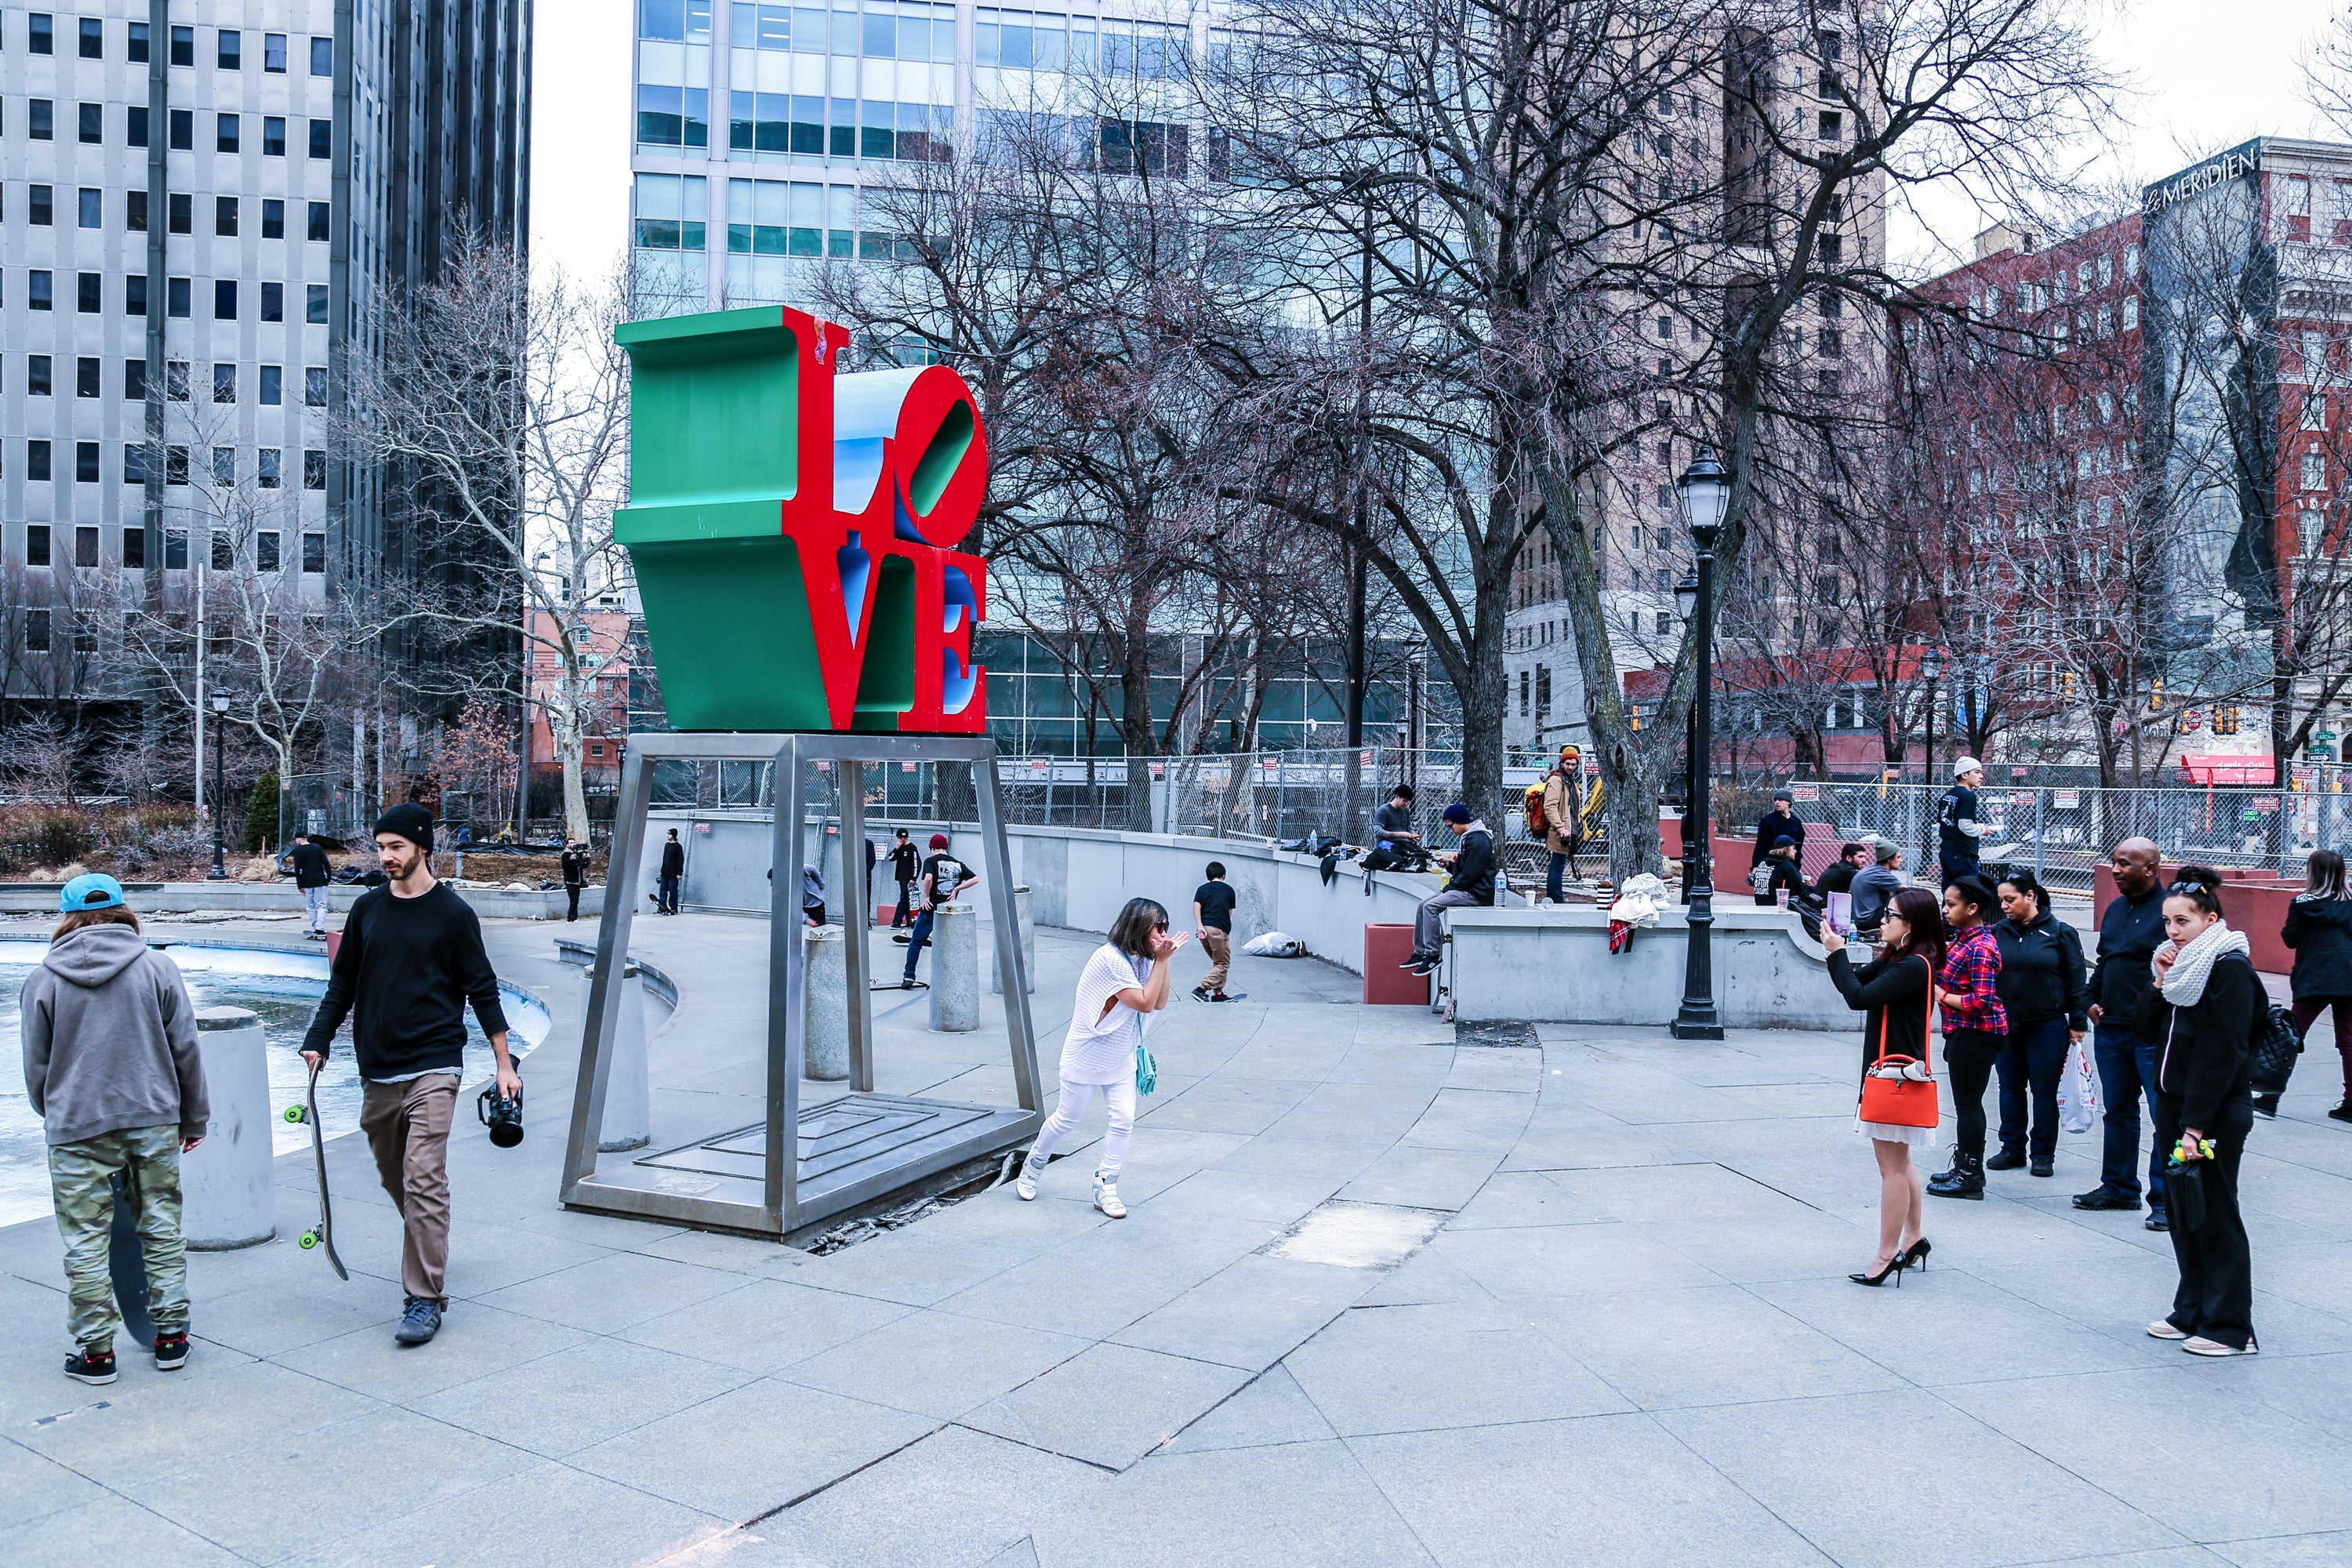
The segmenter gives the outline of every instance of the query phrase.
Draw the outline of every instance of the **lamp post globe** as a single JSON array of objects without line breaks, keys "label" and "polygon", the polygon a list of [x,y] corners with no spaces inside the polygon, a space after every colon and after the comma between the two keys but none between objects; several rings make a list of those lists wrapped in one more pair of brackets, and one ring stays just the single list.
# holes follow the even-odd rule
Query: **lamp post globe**
[{"label": "lamp post globe", "polygon": [[1712,916],[1711,813],[1708,790],[1713,735],[1711,712],[1714,551],[1728,506],[1730,483],[1710,448],[1703,445],[1675,487],[1696,549],[1695,570],[1676,587],[1676,596],[1693,637],[1696,654],[1687,801],[1696,840],[1683,846],[1691,890],[1685,919],[1687,931],[1685,994],[1669,1030],[1674,1038],[1720,1039],[1726,1035],[1712,992],[1711,943]]}]

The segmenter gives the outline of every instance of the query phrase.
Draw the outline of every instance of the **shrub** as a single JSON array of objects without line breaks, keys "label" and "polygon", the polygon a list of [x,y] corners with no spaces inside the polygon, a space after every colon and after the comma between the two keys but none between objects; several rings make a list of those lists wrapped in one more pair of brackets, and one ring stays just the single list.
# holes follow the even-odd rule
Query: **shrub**
[{"label": "shrub", "polygon": [[244,841],[247,847],[257,853],[268,850],[276,846],[280,805],[279,776],[274,772],[267,772],[257,779],[249,796],[244,827]]}]

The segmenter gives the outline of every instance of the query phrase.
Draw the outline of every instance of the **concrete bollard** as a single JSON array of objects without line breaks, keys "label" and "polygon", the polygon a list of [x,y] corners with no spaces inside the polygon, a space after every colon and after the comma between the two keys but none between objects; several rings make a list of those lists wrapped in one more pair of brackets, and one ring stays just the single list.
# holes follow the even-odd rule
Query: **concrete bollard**
[{"label": "concrete bollard", "polygon": [[274,1237],[273,1123],[265,1036],[260,1017],[251,1010],[226,1006],[202,1009],[196,1013],[199,1048],[210,1114],[204,1142],[182,1157],[183,1236],[189,1248],[224,1251],[259,1244]]},{"label": "concrete bollard", "polygon": [[[651,1141],[649,1074],[642,976],[634,962],[625,963],[619,999],[619,1017],[613,1039],[599,1147],[600,1152],[625,1151],[645,1146]],[[583,970],[583,1006],[593,975],[593,968]]]},{"label": "concrete bollard", "polygon": [[971,906],[950,902],[935,911],[929,958],[929,1026],[933,1031],[957,1032],[979,1028],[978,911]]},{"label": "concrete bollard", "polygon": [[[1016,886],[1012,892],[1018,934],[1027,984],[1026,991],[1034,994],[1036,974],[1034,926],[1031,890],[1027,886]],[[1002,994],[1005,990],[1004,977],[996,957],[996,945],[992,932],[988,959],[992,994]]]},{"label": "concrete bollard", "polygon": [[850,1074],[848,1042],[848,987],[845,958],[847,932],[838,924],[804,928],[803,1055],[802,1072],[806,1079],[824,1081],[845,1081]]}]

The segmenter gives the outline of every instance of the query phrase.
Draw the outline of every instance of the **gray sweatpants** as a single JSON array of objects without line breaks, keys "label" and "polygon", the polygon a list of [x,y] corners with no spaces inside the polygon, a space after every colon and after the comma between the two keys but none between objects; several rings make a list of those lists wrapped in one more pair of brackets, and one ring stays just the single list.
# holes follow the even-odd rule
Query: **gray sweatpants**
[{"label": "gray sweatpants", "polygon": [[329,888],[323,887],[301,889],[309,930],[325,931],[329,908]]},{"label": "gray sweatpants", "polygon": [[1421,903],[1416,916],[1414,950],[1417,955],[1433,956],[1438,952],[1440,938],[1440,914],[1444,909],[1466,907],[1486,907],[1475,895],[1456,889],[1441,890]]}]

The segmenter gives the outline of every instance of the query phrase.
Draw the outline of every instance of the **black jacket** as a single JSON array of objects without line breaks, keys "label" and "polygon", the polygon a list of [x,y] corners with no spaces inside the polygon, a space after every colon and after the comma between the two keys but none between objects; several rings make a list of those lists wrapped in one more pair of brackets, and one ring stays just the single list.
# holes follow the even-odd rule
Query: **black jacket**
[{"label": "black jacket", "polygon": [[1831,893],[1850,893],[1852,882],[1859,868],[1843,859],[1833,863],[1824,870],[1815,885],[1815,891],[1824,899]]},{"label": "black jacket", "polygon": [[560,858],[563,884],[568,888],[585,887],[589,857],[584,849],[566,850]]},{"label": "black jacket", "polygon": [[1961,823],[1982,826],[1978,793],[1965,785],[1956,784],[1942,794],[1938,805],[1939,853],[1944,856],[1960,856],[1973,861],[1979,859],[1981,835],[1972,835],[1961,829]]},{"label": "black jacket", "polygon": [[1770,862],[1769,877],[1764,892],[1757,896],[1757,904],[1768,907],[1777,905],[1777,892],[1784,887],[1790,890],[1792,900],[1805,897],[1808,889],[1801,872],[1785,859]]},{"label": "black jacket", "polygon": [[2218,1124],[2225,1107],[2244,1101],[2251,1095],[2251,1047],[2253,1032],[2266,1016],[2269,998],[2247,958],[2232,952],[2215,962],[2199,1003],[2188,1007],[2174,1008],[2151,985],[2147,1036],[2158,1045],[2158,1088],[2180,1101],[2179,1124],[2209,1131]]},{"label": "black jacket", "polygon": [[1772,843],[1779,837],[1788,837],[1794,840],[1799,851],[1798,859],[1801,864],[1806,827],[1801,820],[1794,816],[1781,817],[1777,812],[1768,811],[1759,820],[1756,834],[1756,842],[1751,859],[1751,869],[1764,862]]},{"label": "black jacket", "polygon": [[2163,889],[2159,884],[2137,900],[2120,895],[2110,903],[2101,922],[2096,962],[2091,980],[2092,1000],[2103,1008],[2107,1024],[2126,1030],[2145,1027],[2144,1015],[2153,986],[2150,959],[2167,939],[2162,918]]},{"label": "black jacket", "polygon": [[331,879],[331,868],[326,853],[320,846],[307,842],[294,846],[287,857],[299,889],[324,888],[330,885]]},{"label": "black jacket", "polygon": [[2299,898],[2293,901],[2281,935],[2285,944],[2296,951],[2291,975],[2292,995],[2297,1000],[2352,997],[2352,900],[2307,900]]},{"label": "black jacket", "polygon": [[2022,928],[2006,918],[1992,926],[2001,960],[1996,991],[2006,1012],[2011,1034],[2021,1026],[2064,1016],[2070,1029],[2080,1031],[2089,1027],[2086,1011],[2091,999],[2088,975],[2078,933],[2073,926],[2045,912]]},{"label": "black jacket", "polygon": [[1919,1057],[1927,1048],[1928,987],[1932,969],[1924,954],[1891,961],[1875,959],[1857,971],[1851,964],[1850,949],[1843,948],[1828,956],[1829,975],[1852,1009],[1864,1012],[1864,1047],[1857,1084],[1880,1053],[1883,1029],[1885,1055]]},{"label": "black jacket", "polygon": [[1483,904],[1494,903],[1496,859],[1491,835],[1482,827],[1475,827],[1462,838],[1445,889],[1469,893]]},{"label": "black jacket", "polygon": [[685,854],[682,843],[673,840],[664,842],[658,873],[662,878],[682,877],[684,866]]}]

